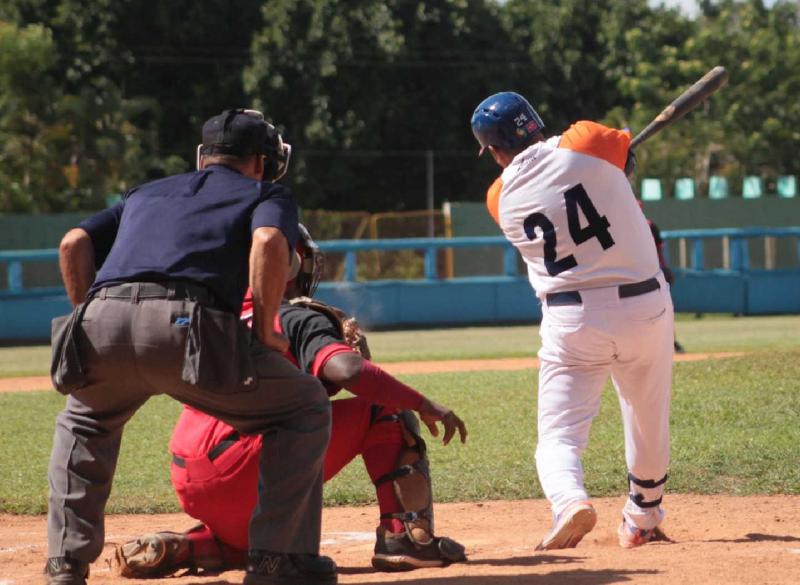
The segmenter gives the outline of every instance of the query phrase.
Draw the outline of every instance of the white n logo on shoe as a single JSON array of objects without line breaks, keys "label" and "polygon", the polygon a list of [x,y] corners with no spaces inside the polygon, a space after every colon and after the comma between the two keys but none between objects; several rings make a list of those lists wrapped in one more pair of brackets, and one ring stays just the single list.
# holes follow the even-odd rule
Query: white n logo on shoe
[{"label": "white n logo on shoe", "polygon": [[278,569],[280,562],[281,556],[263,556],[259,562],[258,567],[258,572],[265,572],[269,574],[275,573]]}]

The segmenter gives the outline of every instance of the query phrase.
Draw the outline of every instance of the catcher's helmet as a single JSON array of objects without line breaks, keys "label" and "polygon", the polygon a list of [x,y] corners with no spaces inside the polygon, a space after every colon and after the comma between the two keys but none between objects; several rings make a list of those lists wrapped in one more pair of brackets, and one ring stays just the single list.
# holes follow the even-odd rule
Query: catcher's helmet
[{"label": "catcher's helmet", "polygon": [[480,156],[489,145],[512,150],[528,144],[531,137],[545,128],[541,118],[528,101],[519,94],[512,92],[501,92],[488,97],[478,105],[471,118],[472,131],[481,146]]},{"label": "catcher's helmet", "polygon": [[313,297],[322,275],[324,268],[325,258],[324,254],[316,243],[312,238],[305,226],[302,223],[298,225],[300,232],[300,236],[296,248],[296,255],[298,263],[294,277],[296,286],[299,290],[301,295],[307,297]]}]

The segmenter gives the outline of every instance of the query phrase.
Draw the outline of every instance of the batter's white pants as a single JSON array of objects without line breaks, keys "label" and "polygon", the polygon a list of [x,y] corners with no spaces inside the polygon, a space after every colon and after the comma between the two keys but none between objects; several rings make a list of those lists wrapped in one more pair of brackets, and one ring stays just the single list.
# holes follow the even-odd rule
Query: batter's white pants
[{"label": "batter's white pants", "polygon": [[[539,480],[556,516],[572,502],[589,499],[584,487],[581,457],[587,446],[592,421],[598,412],[604,385],[610,374],[616,389],[621,409],[627,466],[630,473],[643,482],[657,482],[665,477],[669,461],[669,411],[673,350],[673,309],[668,286],[659,273],[660,289],[638,296],[620,299],[616,287],[580,291],[582,305],[543,306],[543,318],[540,329],[541,339],[538,402],[538,441],[536,461]],[[662,507],[640,507],[629,498],[622,512],[628,522],[642,529],[651,529],[663,520]],[[630,481],[631,494],[646,502],[656,502],[662,495],[664,486],[642,487]]]}]

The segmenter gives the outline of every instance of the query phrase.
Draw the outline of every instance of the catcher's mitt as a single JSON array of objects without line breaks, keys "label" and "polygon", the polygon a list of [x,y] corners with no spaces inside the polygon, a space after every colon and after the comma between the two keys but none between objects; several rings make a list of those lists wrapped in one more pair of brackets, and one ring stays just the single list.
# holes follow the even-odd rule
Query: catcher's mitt
[{"label": "catcher's mitt", "polygon": [[128,578],[155,578],[169,576],[182,569],[192,569],[191,556],[191,544],[185,533],[179,533],[166,531],[145,535],[115,547],[115,565],[119,575]]}]

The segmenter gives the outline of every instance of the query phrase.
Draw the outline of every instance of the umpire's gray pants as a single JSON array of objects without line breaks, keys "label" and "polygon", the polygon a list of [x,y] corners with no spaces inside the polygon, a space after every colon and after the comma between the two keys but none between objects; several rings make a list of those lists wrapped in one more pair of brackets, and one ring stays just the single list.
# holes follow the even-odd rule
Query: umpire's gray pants
[{"label": "umpire's gray pants", "polygon": [[318,553],[320,541],[323,461],[330,434],[330,402],[320,381],[301,372],[279,353],[260,347],[254,358],[260,382],[255,390],[231,394],[217,394],[202,391],[180,380],[187,327],[173,324],[175,315],[187,315],[187,301],[162,299],[128,300],[96,298],[88,306],[82,327],[81,355],[89,376],[89,384],[68,397],[65,409],[58,415],[49,470],[48,548],[50,557],[66,556],[89,563],[100,555],[104,542],[104,508],[109,495],[118,456],[123,426],[150,396],[163,393],[221,419],[243,433],[268,435],[261,453],[258,503],[250,523],[250,548],[275,552]]}]

